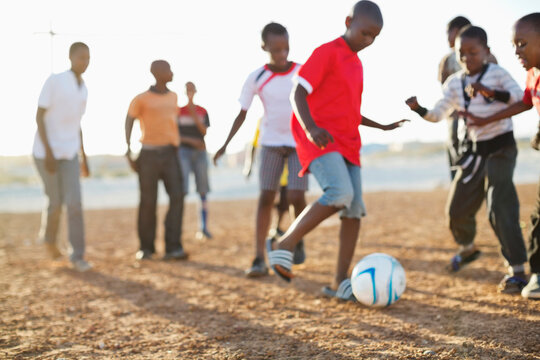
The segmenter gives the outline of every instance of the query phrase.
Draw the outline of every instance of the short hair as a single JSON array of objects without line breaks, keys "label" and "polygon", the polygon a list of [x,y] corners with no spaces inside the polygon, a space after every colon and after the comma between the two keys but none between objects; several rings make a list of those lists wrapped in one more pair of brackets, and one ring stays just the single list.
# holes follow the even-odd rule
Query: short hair
[{"label": "short hair", "polygon": [[278,23],[272,22],[271,22],[264,27],[261,33],[261,37],[263,42],[267,40],[269,34],[280,35],[287,35],[288,33],[286,28],[282,25]]},{"label": "short hair", "polygon": [[72,44],[69,49],[69,56],[71,56],[79,49],[83,48],[87,50],[89,50],[89,48],[85,43],[81,42],[76,42]]},{"label": "short hair", "polygon": [[525,23],[531,25],[532,27],[536,33],[540,34],[540,12],[535,12],[537,13],[532,13],[524,16],[517,21],[516,24],[519,23]]},{"label": "short hair", "polygon": [[487,33],[481,28],[477,26],[473,26],[469,25],[461,29],[461,30],[456,37],[463,38],[477,39],[483,46],[488,47]]},{"label": "short hair", "polygon": [[450,21],[447,25],[447,31],[449,31],[453,29],[461,29],[466,26],[471,24],[471,23],[468,19],[463,16],[458,16],[450,20]]},{"label": "short hair", "polygon": [[378,5],[371,1],[367,0],[362,0],[357,2],[354,6],[352,10],[352,17],[354,18],[359,15],[366,16],[370,18],[380,25],[383,26],[383,19],[382,14]]}]

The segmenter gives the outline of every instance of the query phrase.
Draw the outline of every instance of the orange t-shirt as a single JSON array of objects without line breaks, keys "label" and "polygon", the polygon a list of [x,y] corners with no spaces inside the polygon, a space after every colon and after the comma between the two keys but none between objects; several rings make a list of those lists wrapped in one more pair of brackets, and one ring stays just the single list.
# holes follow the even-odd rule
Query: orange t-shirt
[{"label": "orange t-shirt", "polygon": [[145,145],[163,146],[168,145],[178,146],[180,142],[180,138],[176,123],[177,111],[177,93],[170,91],[163,94],[153,92],[149,90],[136,96],[132,101],[129,107],[128,116],[139,119],[141,128],[142,135],[140,142]]}]

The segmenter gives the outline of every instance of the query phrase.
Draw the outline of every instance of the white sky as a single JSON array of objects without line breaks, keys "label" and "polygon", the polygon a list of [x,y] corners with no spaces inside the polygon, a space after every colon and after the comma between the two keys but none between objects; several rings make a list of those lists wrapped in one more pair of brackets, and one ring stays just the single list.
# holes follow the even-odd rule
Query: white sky
[{"label": "white sky", "polygon": [[[344,20],[354,2],[347,0],[324,1],[310,0],[193,0],[132,0],[128,1],[98,0],[19,0],[0,2],[0,42],[2,49],[0,60],[0,101],[3,115],[0,120],[0,155],[17,155],[30,154],[35,130],[35,115],[40,89],[51,71],[51,42],[48,35],[35,33],[49,31],[50,23],[58,36],[54,37],[52,51],[53,73],[69,69],[68,48],[73,41],[85,41],[91,49],[91,64],[84,76],[89,92],[87,111],[82,124],[87,154],[121,154],[125,152],[124,119],[130,100],[153,84],[148,65],[155,59],[164,59],[170,62],[175,76],[170,88],[178,93],[180,106],[186,102],[183,84],[190,79],[199,89],[195,101],[209,110],[211,125],[207,137],[208,150],[213,153],[221,146],[239,109],[238,96],[247,74],[268,61],[268,55],[260,49],[260,30],[271,20],[287,26],[290,36],[290,60],[304,62],[316,46],[340,36],[344,31]],[[363,143],[397,143],[409,141],[440,141],[446,139],[446,124],[442,122],[435,125],[424,121],[406,107],[403,100],[412,95],[417,95],[421,104],[430,108],[442,94],[436,78],[438,61],[448,51],[445,31],[447,22],[456,15],[463,15],[487,31],[491,48],[502,66],[511,72],[520,85],[524,86],[525,72],[515,58],[510,40],[512,24],[521,16],[539,10],[538,0],[463,0],[445,1],[423,0],[379,0],[385,23],[383,30],[372,46],[359,53],[364,66],[365,79],[362,113],[379,122],[386,123],[409,117],[413,122],[394,132],[384,132],[360,127]],[[263,114],[262,105],[257,101],[249,112],[246,122],[229,146],[228,152],[240,151],[253,135],[257,118]],[[531,136],[537,129],[537,115],[533,110],[514,119],[516,136]]]}]

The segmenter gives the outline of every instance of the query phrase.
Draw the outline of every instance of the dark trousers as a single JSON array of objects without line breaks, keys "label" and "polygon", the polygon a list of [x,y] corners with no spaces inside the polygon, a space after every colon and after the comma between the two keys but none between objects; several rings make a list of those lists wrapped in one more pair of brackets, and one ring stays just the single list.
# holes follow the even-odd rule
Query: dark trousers
[{"label": "dark trousers", "polygon": [[482,160],[477,172],[468,182],[464,183],[465,173],[459,168],[451,186],[446,210],[449,220],[449,227],[456,242],[461,245],[467,245],[472,244],[476,233],[476,223],[475,216],[485,197],[487,204],[487,210],[490,223],[500,243],[502,254],[510,265],[520,265],[525,263],[527,259],[527,254],[519,222],[519,202],[512,178],[517,156],[517,149],[515,145],[506,147],[491,154]]},{"label": "dark trousers", "polygon": [[531,270],[532,273],[540,273],[540,182],[539,180],[538,189],[538,194],[536,203],[536,207],[531,215],[531,228],[529,238],[529,248],[528,253]]},{"label": "dark trousers", "polygon": [[139,179],[140,199],[138,218],[138,232],[140,243],[140,250],[155,253],[156,218],[158,185],[159,180],[163,180],[169,199],[169,207],[165,221],[165,249],[167,253],[177,250],[182,249],[181,238],[183,214],[184,196],[181,171],[176,149],[172,146],[154,149],[142,149],[137,161]]}]

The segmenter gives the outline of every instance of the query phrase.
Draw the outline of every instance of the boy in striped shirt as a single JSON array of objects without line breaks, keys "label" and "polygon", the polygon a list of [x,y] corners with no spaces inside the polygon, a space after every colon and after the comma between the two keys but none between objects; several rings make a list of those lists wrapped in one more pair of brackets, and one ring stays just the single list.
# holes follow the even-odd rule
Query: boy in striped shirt
[{"label": "boy in striped shirt", "polygon": [[[452,183],[447,203],[446,212],[449,218],[449,226],[455,241],[461,246],[458,252],[452,259],[448,269],[453,272],[458,271],[462,266],[478,258],[480,251],[474,244],[476,229],[475,216],[485,196],[490,223],[501,245],[501,251],[508,265],[509,272],[499,284],[499,291],[506,293],[519,293],[525,285],[524,264],[528,260],[519,222],[519,200],[512,180],[517,154],[517,149],[513,133],[512,119],[507,117],[494,122],[480,126],[468,122],[460,124],[466,138],[466,148],[462,151],[457,173]],[[519,86],[506,70],[495,64],[488,64],[489,48],[487,44],[487,35],[481,27],[471,26],[464,29],[459,33],[456,53],[462,65],[463,69],[448,78],[443,87],[444,97],[429,111],[419,105],[415,97],[409,98],[405,103],[427,121],[437,122],[445,118],[453,111],[470,111],[481,116],[488,116],[522,99],[522,92]]]},{"label": "boy in striped shirt", "polygon": [[[490,116],[486,117],[480,117],[475,114],[467,113],[464,114],[468,119],[472,123],[479,126],[491,123],[510,116],[516,115],[530,109],[534,106],[540,116],[540,12],[535,12],[527,15],[518,20],[514,27],[513,41],[515,48],[515,52],[523,66],[527,71],[527,76],[526,87],[521,100]],[[531,215],[531,222],[528,253],[531,275],[529,282],[522,290],[522,296],[526,298],[535,299],[540,299],[540,184],[539,182],[537,199],[535,209]],[[540,151],[540,121],[538,131],[531,141],[532,148]]]}]

